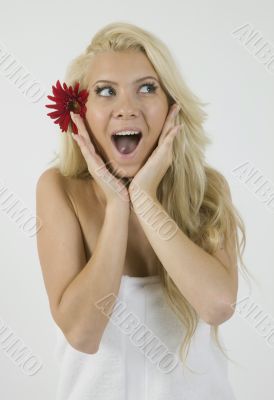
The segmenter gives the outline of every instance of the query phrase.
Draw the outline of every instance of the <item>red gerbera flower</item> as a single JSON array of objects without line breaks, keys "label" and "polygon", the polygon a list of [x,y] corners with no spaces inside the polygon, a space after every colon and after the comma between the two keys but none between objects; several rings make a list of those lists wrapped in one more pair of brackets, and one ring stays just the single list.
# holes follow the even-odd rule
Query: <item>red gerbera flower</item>
[{"label": "red gerbera flower", "polygon": [[67,132],[69,124],[70,122],[72,129],[73,133],[78,134],[78,130],[76,125],[72,120],[70,115],[70,111],[81,115],[83,119],[87,110],[85,104],[87,100],[89,93],[86,89],[84,89],[78,93],[79,87],[79,82],[75,82],[74,88],[71,86],[67,87],[66,83],[63,83],[63,88],[58,79],[56,86],[52,86],[53,96],[46,96],[51,100],[53,100],[56,104],[45,105],[46,107],[56,109],[56,111],[46,114],[53,119],[57,120],[53,122],[60,125],[62,132]]}]

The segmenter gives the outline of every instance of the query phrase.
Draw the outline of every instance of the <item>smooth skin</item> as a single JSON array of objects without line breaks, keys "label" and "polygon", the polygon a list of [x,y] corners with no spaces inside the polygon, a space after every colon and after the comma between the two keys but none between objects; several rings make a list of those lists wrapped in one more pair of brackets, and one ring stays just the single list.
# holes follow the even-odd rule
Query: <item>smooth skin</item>
[{"label": "smooth skin", "polygon": [[[235,298],[237,282],[235,244],[232,239],[226,248],[218,250],[214,255],[210,255],[191,241],[180,230],[170,241],[161,241],[152,229],[135,212],[136,201],[134,197],[135,189],[140,189],[154,200],[157,207],[162,210],[155,197],[156,189],[172,160],[172,146],[178,127],[176,126],[175,105],[169,108],[166,95],[160,85],[155,92],[142,91],[149,79],[136,83],[136,79],[153,75],[159,79],[153,68],[143,53],[129,52],[118,53],[108,52],[95,56],[90,73],[89,97],[85,124],[77,115],[75,121],[79,130],[79,135],[73,136],[82,152],[90,172],[94,179],[92,188],[104,209],[104,219],[91,257],[86,260],[81,227],[77,213],[77,209],[68,193],[68,180],[60,176],[57,171],[52,169],[44,172],[39,179],[37,185],[37,213],[42,221],[42,227],[37,234],[38,251],[53,318],[62,330],[69,343],[78,350],[91,354],[97,352],[108,319],[95,305],[96,301],[111,293],[118,294],[123,273],[130,230],[142,230],[159,259],[179,289],[194,307],[203,320],[213,324],[221,323],[233,314],[229,305]],[[133,125],[142,128],[144,139],[142,146],[133,161],[122,160],[114,153],[110,140],[110,134],[114,129]],[[106,89],[99,95],[92,91],[93,84],[100,79],[108,79],[117,83],[113,89]],[[97,211],[91,203],[89,212],[95,218]],[[121,178],[130,179],[128,187]]]},{"label": "smooth skin", "polygon": [[[121,174],[115,173],[122,168],[125,177],[134,177],[139,170],[146,162],[151,154],[158,144],[159,137],[164,128],[168,115],[172,110],[169,106],[168,98],[152,65],[143,53],[132,50],[120,52],[108,51],[97,55],[92,60],[88,72],[88,85],[89,95],[86,105],[87,109],[85,120],[87,130],[97,152],[101,155],[104,162],[111,162],[112,169],[115,175],[121,178]],[[121,159],[113,150],[113,145],[110,138],[111,132],[126,126],[138,126],[143,133],[143,141],[137,154],[132,160]],[[97,82],[101,80],[109,80],[116,83],[102,82]],[[154,84],[156,89],[149,85]]]},{"label": "smooth skin", "polygon": [[[145,174],[150,171],[142,168],[151,155],[156,164],[160,154],[153,152],[158,146],[172,146],[167,137],[164,145],[164,137],[169,136],[171,140],[175,126],[172,115],[172,109],[168,110],[168,101],[161,87],[155,92],[145,91],[147,79],[134,84],[135,80],[148,75],[158,77],[151,65],[143,55],[130,53],[113,54],[106,54],[108,62],[100,54],[97,76],[92,69],[91,79],[96,80],[105,78],[118,82],[114,98],[96,97],[91,93],[88,100],[87,125],[81,129],[81,118],[78,122],[80,134],[76,139],[85,158],[90,172],[94,174],[92,187],[104,210],[104,219],[91,257],[86,260],[83,238],[77,210],[78,206],[70,195],[71,181],[61,176],[56,169],[49,169],[42,174],[37,182],[36,199],[36,208],[43,227],[37,232],[37,244],[39,257],[52,315],[56,323],[74,348],[89,354],[95,353],[98,349],[101,338],[109,319],[94,305],[96,301],[111,293],[118,295],[127,252],[131,249],[127,240],[134,235],[141,251],[140,246],[145,236],[134,213],[130,213],[129,189],[124,186],[120,176],[115,177],[104,167],[103,161],[113,161],[112,169],[115,171],[122,167],[126,178],[137,176],[137,172],[142,170]],[[109,133],[118,127],[133,124],[141,127],[144,135],[143,147],[133,162],[119,163],[111,150]],[[98,214],[98,207],[94,208],[95,203],[91,203],[88,214]],[[97,167],[101,168],[100,177],[93,173]],[[137,250],[132,248],[134,258],[138,257]],[[146,242],[145,252],[152,252]],[[95,153],[95,148],[100,150],[100,155]],[[84,186],[80,186],[80,191],[85,190]],[[145,176],[141,173],[140,180]]]},{"label": "smooth skin", "polygon": [[[160,136],[158,145],[149,158],[144,166],[140,169],[132,180],[128,188],[130,200],[139,222],[160,261],[181,292],[194,307],[202,319],[211,324],[217,325],[225,321],[233,315],[232,303],[236,301],[237,291],[237,273],[235,253],[235,245],[232,238],[228,249],[221,249],[213,256],[208,253],[188,238],[186,234],[177,228],[176,234],[168,240],[160,235],[153,224],[147,223],[146,218],[149,198],[153,206],[158,225],[164,225],[167,216],[164,209],[157,199],[156,190],[164,174],[172,161],[172,143],[181,125],[174,126],[176,116],[179,110],[178,105],[173,105],[167,118]],[[88,164],[90,156],[86,143],[90,144],[90,139],[81,118],[77,116],[74,121],[79,129],[79,135],[72,135],[79,144]],[[138,200],[140,192],[143,198],[141,206]],[[171,223],[177,224],[170,218]],[[91,174],[95,172],[91,170]]]},{"label": "smooth skin", "polygon": [[84,123],[79,114],[75,114],[71,112],[71,116],[78,129],[78,134],[72,134],[73,138],[78,144],[87,163],[88,169],[90,173],[94,178],[104,193],[107,203],[117,198],[118,194],[122,196],[122,200],[128,201],[134,186],[141,190],[145,190],[151,197],[156,197],[156,191],[159,184],[172,161],[172,148],[173,140],[180,129],[181,125],[175,125],[175,118],[179,111],[180,107],[176,104],[172,106],[161,133],[159,140],[158,145],[144,165],[137,173],[129,185],[128,191],[119,178],[114,178],[112,174],[107,169],[102,159],[96,152]]}]

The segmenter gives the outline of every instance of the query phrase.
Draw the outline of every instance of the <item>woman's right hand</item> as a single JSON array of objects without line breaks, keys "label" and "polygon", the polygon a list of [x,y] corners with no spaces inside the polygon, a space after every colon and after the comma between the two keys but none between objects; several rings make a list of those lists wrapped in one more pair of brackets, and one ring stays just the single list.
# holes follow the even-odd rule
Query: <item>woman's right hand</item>
[{"label": "woman's right hand", "polygon": [[107,204],[111,203],[114,200],[123,203],[124,207],[129,207],[130,203],[130,199],[128,191],[126,187],[121,180],[117,179],[114,175],[110,173],[101,157],[96,153],[94,146],[91,141],[83,120],[79,114],[75,114],[70,112],[71,117],[73,121],[76,125],[78,130],[78,134],[72,134],[73,139],[77,142],[84,157],[87,163],[87,166],[90,173],[102,190],[105,195]]}]

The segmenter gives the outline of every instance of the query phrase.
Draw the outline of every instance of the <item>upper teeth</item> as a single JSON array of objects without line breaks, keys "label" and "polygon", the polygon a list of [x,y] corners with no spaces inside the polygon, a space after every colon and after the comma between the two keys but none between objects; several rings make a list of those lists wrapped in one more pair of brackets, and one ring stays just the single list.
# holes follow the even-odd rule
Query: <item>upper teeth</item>
[{"label": "upper teeth", "polygon": [[138,131],[121,131],[114,134],[117,135],[132,135],[137,134],[140,132]]}]

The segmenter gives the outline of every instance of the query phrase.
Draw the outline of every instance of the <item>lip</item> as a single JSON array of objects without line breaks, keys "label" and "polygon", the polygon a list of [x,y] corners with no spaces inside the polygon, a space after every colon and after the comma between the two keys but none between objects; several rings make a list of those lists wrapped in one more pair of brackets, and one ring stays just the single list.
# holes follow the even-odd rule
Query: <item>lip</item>
[{"label": "lip", "polygon": [[[127,154],[123,154],[118,151],[113,141],[111,137],[110,140],[115,153],[121,159],[129,159],[134,158],[135,155],[139,149],[140,146],[143,140],[143,135],[142,135],[139,141],[137,146],[132,153]],[[135,130],[134,128],[133,130]],[[118,132],[117,130],[116,132]]]}]

